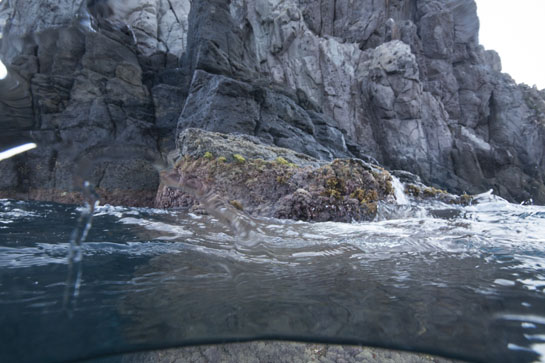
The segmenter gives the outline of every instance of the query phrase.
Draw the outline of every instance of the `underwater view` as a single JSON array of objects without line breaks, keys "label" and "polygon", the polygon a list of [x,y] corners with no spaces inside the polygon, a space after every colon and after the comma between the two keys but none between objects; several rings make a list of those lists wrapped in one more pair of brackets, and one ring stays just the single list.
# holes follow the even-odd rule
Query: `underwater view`
[{"label": "underwater view", "polygon": [[[518,82],[509,58],[485,47],[491,33],[501,44],[521,46],[514,54],[526,60],[544,60],[541,22],[544,0],[525,0],[523,7],[511,1],[465,0],[0,0],[0,363],[284,363],[355,363],[545,362],[545,89]],[[529,61],[513,68],[538,75],[544,72],[541,64],[532,72]],[[483,26],[495,22],[506,34]]]},{"label": "underwater view", "polygon": [[[74,242],[84,230],[77,225],[86,208],[62,204],[8,200],[0,200],[0,273],[1,337],[0,362],[59,362],[96,358],[129,352],[190,345],[268,339],[366,345],[415,351],[479,362],[530,362],[542,360],[545,353],[545,207],[512,204],[488,192],[475,198],[474,205],[455,207],[437,202],[424,203],[405,200],[405,204],[381,205],[375,221],[356,223],[311,223],[257,218],[251,241],[241,241],[228,227],[212,217],[175,210],[98,206],[81,250]],[[67,261],[72,247],[73,263]]]}]

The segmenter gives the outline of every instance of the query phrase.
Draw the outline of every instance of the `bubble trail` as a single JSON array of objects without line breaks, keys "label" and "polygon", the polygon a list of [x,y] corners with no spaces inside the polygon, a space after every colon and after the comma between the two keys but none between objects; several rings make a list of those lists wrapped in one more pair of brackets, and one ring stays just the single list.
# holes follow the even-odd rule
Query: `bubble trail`
[{"label": "bubble trail", "polygon": [[92,225],[93,214],[99,201],[98,196],[89,182],[85,181],[82,187],[85,200],[85,206],[79,218],[76,226],[71,235],[68,256],[68,270],[63,301],[63,308],[71,315],[76,305],[76,300],[79,294],[80,284],[81,286],[83,247],[82,245],[85,240]]},{"label": "bubble trail", "polygon": [[135,158],[140,158],[148,161],[153,164],[158,171],[165,167],[160,157],[150,150],[132,145],[103,145],[94,148],[87,153],[80,156],[74,160],[74,169],[72,177],[72,188],[81,192],[84,200],[85,206],[71,235],[67,260],[68,266],[68,270],[63,301],[63,307],[71,317],[76,305],[82,279],[83,242],[84,242],[92,225],[93,215],[99,202],[99,196],[95,191],[93,186],[89,181],[91,172],[94,165],[100,162],[106,161]]}]

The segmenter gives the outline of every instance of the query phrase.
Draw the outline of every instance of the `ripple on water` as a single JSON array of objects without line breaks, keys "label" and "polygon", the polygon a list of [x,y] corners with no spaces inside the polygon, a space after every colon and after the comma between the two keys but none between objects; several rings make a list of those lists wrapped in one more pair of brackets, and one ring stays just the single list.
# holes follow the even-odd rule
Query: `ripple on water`
[{"label": "ripple on water", "polygon": [[[540,357],[545,331],[545,216],[543,207],[513,205],[489,195],[482,195],[479,205],[465,207],[445,205],[438,202],[384,206],[376,221],[350,224],[294,222],[263,218],[255,219],[252,247],[237,244],[237,235],[215,218],[178,211],[166,211],[142,208],[98,207],[87,242],[83,246],[83,277],[78,305],[82,326],[103,328],[95,335],[101,339],[88,346],[107,352],[120,347],[110,346],[121,336],[136,345],[206,341],[212,337],[219,339],[241,338],[262,335],[326,340],[331,339],[406,347],[483,361],[530,361]],[[78,209],[63,205],[1,201],[0,212],[3,227],[0,231],[0,304],[14,316],[41,315],[40,319],[26,320],[18,326],[30,338],[34,328],[57,351],[70,355],[71,344],[63,329],[69,325],[76,336],[79,329],[57,317],[58,324],[41,325],[36,323],[59,309],[58,302],[64,286],[70,228],[78,218]],[[117,326],[100,325],[117,320],[116,316],[123,316]],[[22,230],[35,232],[21,235]]]}]

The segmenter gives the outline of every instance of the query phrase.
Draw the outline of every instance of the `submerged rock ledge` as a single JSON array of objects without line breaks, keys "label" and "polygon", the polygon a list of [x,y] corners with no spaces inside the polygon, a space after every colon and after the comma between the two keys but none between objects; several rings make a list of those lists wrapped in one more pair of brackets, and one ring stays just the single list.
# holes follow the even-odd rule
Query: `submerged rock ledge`
[{"label": "submerged rock ledge", "polygon": [[219,345],[210,345],[146,352],[125,354],[121,358],[121,363],[146,363],[177,362],[200,363],[215,361],[227,363],[250,362],[321,362],[325,363],[342,362],[353,362],[414,363],[462,363],[462,361],[444,358],[422,353],[391,350],[379,348],[359,346],[271,341],[256,341],[247,343],[234,343]]}]

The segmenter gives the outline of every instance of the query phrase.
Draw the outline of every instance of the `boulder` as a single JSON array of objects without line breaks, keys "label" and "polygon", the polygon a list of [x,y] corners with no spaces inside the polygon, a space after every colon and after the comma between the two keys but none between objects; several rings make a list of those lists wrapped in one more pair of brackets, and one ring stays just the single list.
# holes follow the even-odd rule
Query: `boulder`
[{"label": "boulder", "polygon": [[323,162],[285,148],[268,146],[251,137],[230,135],[195,129],[186,129],[179,137],[179,154],[172,156],[176,167],[163,176],[162,183],[156,198],[155,207],[193,207],[201,205],[211,213],[229,214],[236,215],[238,209],[252,216],[283,218],[308,221],[340,221],[345,222],[371,220],[377,214],[377,202],[394,199],[390,173],[381,168],[364,162],[358,159],[337,159],[331,162]]}]

